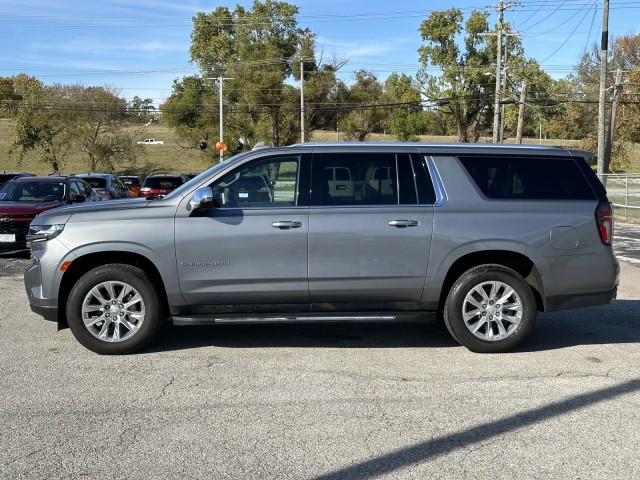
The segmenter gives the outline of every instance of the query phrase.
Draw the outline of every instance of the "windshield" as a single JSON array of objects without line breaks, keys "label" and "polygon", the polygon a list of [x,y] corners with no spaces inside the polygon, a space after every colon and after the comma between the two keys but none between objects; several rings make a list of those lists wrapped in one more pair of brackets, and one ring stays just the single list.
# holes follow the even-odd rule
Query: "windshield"
[{"label": "windshield", "polygon": [[199,182],[203,178],[208,176],[220,170],[225,169],[229,165],[232,160],[238,160],[247,155],[254,152],[249,151],[231,157],[225,160],[221,163],[215,165],[201,173],[189,181],[174,190],[165,197],[165,199],[170,199],[180,195],[184,195],[184,192],[190,190],[191,186]]},{"label": "windshield", "polygon": [[38,202],[53,202],[62,201],[65,196],[65,184],[56,182],[45,182],[39,181],[23,182],[9,181],[0,188],[0,201]]}]

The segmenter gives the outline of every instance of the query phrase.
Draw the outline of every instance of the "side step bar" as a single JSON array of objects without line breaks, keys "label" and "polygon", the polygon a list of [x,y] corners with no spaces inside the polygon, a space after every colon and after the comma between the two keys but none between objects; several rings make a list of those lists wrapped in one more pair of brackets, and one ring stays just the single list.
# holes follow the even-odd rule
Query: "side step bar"
[{"label": "side step bar", "polygon": [[316,314],[293,315],[253,314],[223,314],[184,316],[174,316],[170,318],[174,325],[197,325],[257,323],[293,323],[316,322],[389,322],[433,320],[436,314],[432,312],[399,312],[379,314],[371,313],[349,313],[329,314],[324,312]]}]

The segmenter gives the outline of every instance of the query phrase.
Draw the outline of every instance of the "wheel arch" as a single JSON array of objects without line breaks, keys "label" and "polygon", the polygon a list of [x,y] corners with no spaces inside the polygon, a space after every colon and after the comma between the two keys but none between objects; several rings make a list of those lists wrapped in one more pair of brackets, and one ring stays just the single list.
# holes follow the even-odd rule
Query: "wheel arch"
[{"label": "wheel arch", "polygon": [[[102,251],[87,254],[77,258],[70,263],[62,278],[58,298],[58,330],[68,328],[66,313],[66,306],[71,290],[78,280],[87,272],[99,266],[111,264],[128,264],[142,269],[149,277],[152,281],[164,303],[164,311],[168,313],[168,299],[165,286],[161,275],[154,263],[148,258],[138,253],[119,251]],[[105,258],[110,259],[105,262]]]},{"label": "wheel arch", "polygon": [[449,292],[452,286],[461,275],[468,270],[479,265],[490,264],[500,265],[511,269],[515,271],[524,278],[525,282],[531,287],[536,303],[536,307],[538,311],[544,310],[544,287],[541,275],[535,263],[529,258],[521,253],[505,250],[484,250],[467,254],[457,259],[450,267],[445,277],[440,294],[438,305],[438,316],[442,317],[444,306]]}]

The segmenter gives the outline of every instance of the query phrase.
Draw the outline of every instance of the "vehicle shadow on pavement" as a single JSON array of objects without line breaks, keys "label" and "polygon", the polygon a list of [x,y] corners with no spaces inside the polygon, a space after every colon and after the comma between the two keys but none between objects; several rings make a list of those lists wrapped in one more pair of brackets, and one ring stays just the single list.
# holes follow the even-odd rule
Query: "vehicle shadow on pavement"
[{"label": "vehicle shadow on pavement", "polygon": [[[190,326],[184,327],[165,325],[161,333],[143,353],[148,353],[206,347],[251,348],[414,348],[448,348],[460,346],[448,333],[443,321],[427,321],[426,322],[380,323],[373,322],[357,323],[305,323]],[[540,314],[530,336],[515,352],[528,352],[552,350],[581,345],[592,345],[640,343],[640,300],[619,300],[615,304],[596,308]]]},{"label": "vehicle shadow on pavement", "polygon": [[580,345],[595,345],[640,343],[640,300],[618,300],[613,304],[602,307],[548,313],[539,313],[535,326],[529,338],[518,351],[540,351],[557,349]]},{"label": "vehicle shadow on pavement", "polygon": [[165,325],[160,334],[143,353],[188,349],[202,347],[255,348],[281,348],[285,347],[304,348],[372,348],[453,347],[458,345],[449,334],[442,322],[430,321],[425,323],[417,322],[387,323],[369,322],[347,323],[310,323],[223,325],[199,326],[181,326]]}]

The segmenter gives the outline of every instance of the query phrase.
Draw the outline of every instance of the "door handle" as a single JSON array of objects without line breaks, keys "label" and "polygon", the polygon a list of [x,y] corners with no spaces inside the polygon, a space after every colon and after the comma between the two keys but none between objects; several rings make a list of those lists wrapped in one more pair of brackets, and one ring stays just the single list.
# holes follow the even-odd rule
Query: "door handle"
[{"label": "door handle", "polygon": [[302,227],[303,223],[299,221],[277,221],[272,223],[272,227],[280,229],[287,229],[298,228]]},{"label": "door handle", "polygon": [[390,226],[400,228],[412,227],[419,226],[419,221],[415,220],[392,220],[387,224]]}]

